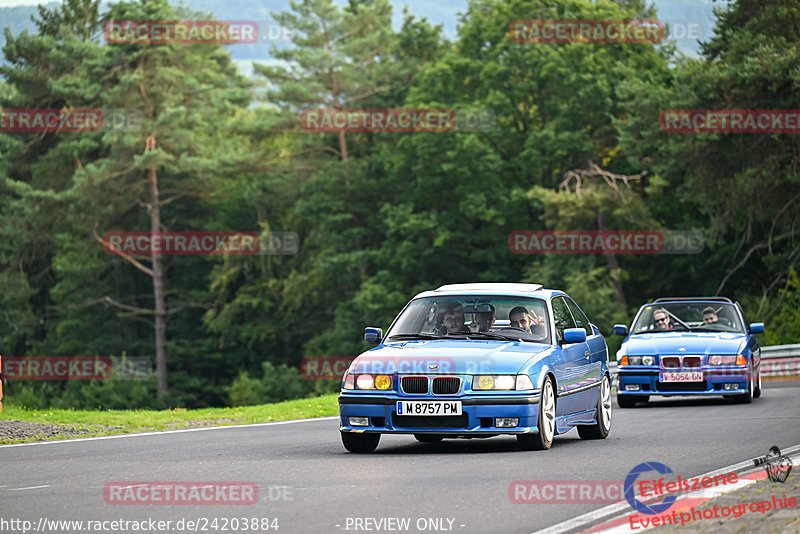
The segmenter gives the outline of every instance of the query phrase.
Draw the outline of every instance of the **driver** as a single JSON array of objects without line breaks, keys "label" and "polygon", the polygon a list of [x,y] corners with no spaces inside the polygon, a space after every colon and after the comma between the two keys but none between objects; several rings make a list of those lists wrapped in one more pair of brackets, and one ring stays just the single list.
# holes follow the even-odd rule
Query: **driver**
[{"label": "driver", "polygon": [[670,330],[674,329],[671,319],[668,313],[665,309],[661,308],[654,311],[654,323],[656,331],[663,331]]},{"label": "driver", "polygon": [[496,319],[496,311],[493,305],[487,303],[488,311],[475,312],[475,320],[469,326],[470,331],[475,332],[488,332],[494,324]]},{"label": "driver", "polygon": [[546,329],[544,323],[544,318],[537,315],[534,311],[529,312],[524,306],[518,306],[509,311],[509,316],[510,326],[522,329],[534,335],[541,336],[546,335]]},{"label": "driver", "polygon": [[462,304],[456,302],[451,302],[446,305],[444,309],[443,320],[442,319],[444,325],[447,330],[447,334],[451,334],[465,331],[465,321]]},{"label": "driver", "polygon": [[719,319],[715,310],[713,307],[709,306],[703,310],[703,323],[707,325],[714,324],[718,323]]}]

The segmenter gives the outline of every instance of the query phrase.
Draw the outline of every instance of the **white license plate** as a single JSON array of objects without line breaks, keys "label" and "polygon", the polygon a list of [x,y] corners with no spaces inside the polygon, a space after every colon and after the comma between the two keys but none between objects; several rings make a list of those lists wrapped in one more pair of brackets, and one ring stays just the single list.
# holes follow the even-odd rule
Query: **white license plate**
[{"label": "white license plate", "polygon": [[664,372],[660,373],[660,381],[665,382],[702,382],[704,378],[702,370],[695,372]]},{"label": "white license plate", "polygon": [[462,415],[462,409],[461,401],[397,401],[396,406],[397,415],[416,415],[439,416]]}]

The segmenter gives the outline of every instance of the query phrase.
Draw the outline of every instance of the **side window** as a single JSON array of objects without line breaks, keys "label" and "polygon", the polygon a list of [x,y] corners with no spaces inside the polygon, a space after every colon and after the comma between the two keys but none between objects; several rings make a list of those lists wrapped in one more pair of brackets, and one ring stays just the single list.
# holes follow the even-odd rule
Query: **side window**
[{"label": "side window", "polygon": [[552,300],[552,305],[555,325],[559,339],[563,339],[563,330],[569,328],[575,328],[576,325],[564,298],[562,297],[557,297]]},{"label": "side window", "polygon": [[586,332],[587,337],[593,336],[593,330],[590,324],[588,319],[573,301],[569,299],[565,299],[567,305],[572,314],[573,317],[578,328],[583,328]]}]

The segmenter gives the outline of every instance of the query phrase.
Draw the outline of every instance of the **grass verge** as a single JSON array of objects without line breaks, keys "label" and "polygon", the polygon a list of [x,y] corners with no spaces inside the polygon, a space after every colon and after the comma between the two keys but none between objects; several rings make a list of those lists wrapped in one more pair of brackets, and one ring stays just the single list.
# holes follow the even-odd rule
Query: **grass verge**
[{"label": "grass verge", "polygon": [[[338,414],[337,393],[325,396],[287,401],[271,404],[230,408],[211,408],[194,410],[176,409],[159,411],[149,410],[112,410],[98,411],[51,409],[47,410],[37,410],[5,404],[0,414],[0,421],[19,421],[59,426],[87,431],[84,435],[107,435],[182,428],[220,426],[331,416]],[[0,436],[0,443],[14,443],[80,437],[80,435],[71,434],[42,437],[37,436],[20,439]]]}]

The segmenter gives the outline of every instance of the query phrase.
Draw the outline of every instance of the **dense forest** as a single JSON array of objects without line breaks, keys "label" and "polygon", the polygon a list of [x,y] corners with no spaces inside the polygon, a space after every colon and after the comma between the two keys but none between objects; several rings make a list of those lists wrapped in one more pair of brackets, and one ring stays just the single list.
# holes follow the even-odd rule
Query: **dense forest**
[{"label": "dense forest", "polygon": [[[658,120],[664,109],[794,109],[800,94],[800,27],[782,21],[800,20],[800,3],[777,0],[718,1],[716,29],[702,42],[700,58],[685,58],[672,43],[525,43],[509,38],[509,22],[519,19],[656,19],[659,15],[641,0],[471,0],[453,40],[444,39],[441,27],[408,13],[400,29],[392,29],[392,8],[388,0],[296,0],[289,11],[272,14],[294,37],[291,45],[272,50],[273,63],[256,66],[256,82],[239,75],[226,48],[213,44],[107,44],[102,29],[108,20],[178,20],[211,18],[161,0],[140,0],[102,4],[94,0],[68,0],[59,6],[40,7],[33,30],[15,35],[6,29],[0,95],[1,108],[90,108],[128,110],[142,118],[137,127],[84,132],[0,132],[0,355],[121,356],[150,359],[161,379],[6,383],[6,402],[29,406],[91,408],[222,406],[266,402],[337,390],[339,383],[303,380],[298,364],[306,356],[353,356],[369,347],[363,340],[364,325],[385,327],[415,293],[447,283],[475,281],[529,282],[566,290],[607,337],[612,358],[620,341],[611,335],[614,322],[629,323],[640,304],[658,296],[723,295],[740,301],[750,321],[766,322],[762,344],[800,343],[800,209],[800,141],[796,133],[665,133]],[[300,248],[292,255],[132,256],[108,254],[101,239],[106,233],[145,231],[295,232]],[[512,254],[508,236],[522,230],[700,231],[705,239],[702,252],[690,254]],[[301,125],[301,112],[313,108],[481,109],[493,118],[492,128],[438,132],[310,132]]]}]

